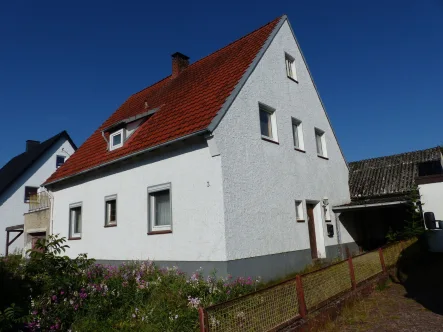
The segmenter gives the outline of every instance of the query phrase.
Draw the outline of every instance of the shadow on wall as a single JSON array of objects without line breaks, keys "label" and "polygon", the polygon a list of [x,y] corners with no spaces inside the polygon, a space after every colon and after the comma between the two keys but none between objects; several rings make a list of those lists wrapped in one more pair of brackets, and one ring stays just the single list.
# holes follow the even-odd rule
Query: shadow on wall
[{"label": "shadow on wall", "polygon": [[439,315],[443,315],[443,253],[432,253],[427,251],[426,243],[423,238],[404,250],[397,264],[397,274],[398,278],[405,288],[407,292],[405,296],[414,300],[422,305],[427,309]]}]

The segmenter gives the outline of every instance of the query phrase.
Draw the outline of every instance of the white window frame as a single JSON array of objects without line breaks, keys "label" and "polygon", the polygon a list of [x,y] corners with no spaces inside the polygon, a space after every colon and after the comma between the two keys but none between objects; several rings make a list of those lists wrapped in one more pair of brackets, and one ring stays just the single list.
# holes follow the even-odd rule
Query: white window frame
[{"label": "white window frame", "polygon": [[303,221],[305,220],[304,213],[304,205],[302,200],[295,200],[295,204],[296,218],[297,221]]},{"label": "white window frame", "polygon": [[[83,229],[83,213],[82,202],[78,202],[69,205],[69,238],[81,238]],[[72,210],[77,208],[81,208],[81,215],[80,226],[81,232],[75,233],[75,225],[72,212],[74,211]]]},{"label": "white window frame", "polygon": [[[148,187],[148,216],[148,228],[149,232],[166,231],[172,231],[173,218],[172,213],[172,188],[171,183],[166,183],[159,185]],[[159,226],[155,225],[155,198],[154,194],[161,191],[166,191],[164,190],[169,190],[170,209],[171,221],[170,225],[161,225]]]},{"label": "white window frame", "polygon": [[[300,150],[304,151],[305,149],[304,145],[303,128],[302,121],[299,120],[295,118],[292,118],[292,124],[293,140],[294,148]],[[295,136],[297,135],[298,143],[298,147],[295,143]]]},{"label": "white window frame", "polygon": [[[118,212],[117,203],[117,194],[113,194],[115,195],[110,195],[105,197],[105,226],[116,226],[117,224],[118,219],[117,216]],[[112,222],[109,220],[110,215],[110,211],[108,207],[108,203],[112,201],[115,201],[115,207],[116,211],[115,220],[116,221]]]},{"label": "white window frame", "polygon": [[[58,168],[62,166],[66,161],[66,156],[60,155],[56,155],[56,168]],[[59,165],[58,164],[57,159],[59,158],[63,158],[63,163]]]},{"label": "white window frame", "polygon": [[[321,157],[328,158],[326,143],[326,137],[325,132],[317,128],[315,128],[315,143],[316,145],[317,155]],[[321,137],[320,138],[321,146],[322,150],[320,154],[318,151],[318,147],[317,136]]]},{"label": "white window frame", "polygon": [[[277,124],[276,119],[276,110],[273,108],[269,106],[262,103],[259,103],[259,116],[260,132],[262,139],[269,140],[276,142],[278,142]],[[271,136],[267,136],[262,134],[261,131],[260,112],[263,112],[261,111],[266,112],[270,115],[271,127]]]},{"label": "white window frame", "polygon": [[286,71],[287,77],[297,82],[298,82],[297,74],[296,69],[295,62],[295,58],[290,55],[287,53],[285,53],[285,61]]},{"label": "white window frame", "polygon": [[[119,130],[111,134],[110,133],[109,140],[110,151],[117,149],[123,146],[123,144],[125,140],[125,135],[124,137],[125,129],[123,128]],[[113,142],[113,137],[120,135],[121,135],[121,143],[119,144],[114,145]]]}]

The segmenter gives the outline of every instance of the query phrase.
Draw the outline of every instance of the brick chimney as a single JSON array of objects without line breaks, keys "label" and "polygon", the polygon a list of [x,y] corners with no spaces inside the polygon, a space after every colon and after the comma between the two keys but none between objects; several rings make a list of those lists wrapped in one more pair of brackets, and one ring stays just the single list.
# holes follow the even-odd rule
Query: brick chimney
[{"label": "brick chimney", "polygon": [[30,151],[33,148],[39,145],[40,143],[40,141],[31,140],[27,140],[26,143],[26,152]]},{"label": "brick chimney", "polygon": [[176,78],[182,71],[188,67],[189,63],[189,57],[179,52],[175,52],[177,53],[172,54],[172,78]]}]

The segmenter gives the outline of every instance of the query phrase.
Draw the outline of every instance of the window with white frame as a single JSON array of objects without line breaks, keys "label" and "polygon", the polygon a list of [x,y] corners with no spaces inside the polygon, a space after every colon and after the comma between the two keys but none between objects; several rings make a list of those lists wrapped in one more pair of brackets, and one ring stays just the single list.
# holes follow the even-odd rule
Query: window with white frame
[{"label": "window with white frame", "polygon": [[303,206],[303,202],[301,201],[295,201],[296,219],[298,221],[304,221],[304,215]]},{"label": "window with white frame", "polygon": [[167,231],[172,229],[172,216],[171,193],[171,185],[169,184],[165,184],[148,188],[148,205],[149,223],[149,227],[151,232],[160,231]]},{"label": "window with white frame", "polygon": [[304,141],[303,136],[302,123],[301,121],[294,118],[292,118],[292,125],[293,139],[294,147],[301,150],[304,150]]},{"label": "window with white frame", "polygon": [[105,197],[105,226],[113,226],[117,225],[117,195],[113,195]]},{"label": "window with white frame", "polygon": [[66,157],[61,155],[57,155],[56,158],[56,168],[57,168],[64,164]]},{"label": "window with white frame", "polygon": [[76,204],[71,204],[69,210],[70,215],[69,219],[70,223],[70,238],[81,238],[82,230],[82,204],[80,203],[74,203]]},{"label": "window with white frame", "polygon": [[276,123],[275,113],[275,109],[272,109],[271,107],[261,104],[259,104],[260,129],[262,138],[264,138],[269,139],[274,141],[278,141]]},{"label": "window with white frame", "polygon": [[297,81],[297,77],[295,63],[295,59],[291,56],[289,54],[285,53],[285,59],[287,76],[292,79],[296,81]]},{"label": "window with white frame", "polygon": [[315,136],[317,152],[318,156],[325,157],[327,157],[327,153],[326,144],[325,134],[322,130],[315,128]]},{"label": "window with white frame", "polygon": [[110,134],[110,143],[109,141],[111,151],[118,148],[122,147],[124,142],[124,128]]}]

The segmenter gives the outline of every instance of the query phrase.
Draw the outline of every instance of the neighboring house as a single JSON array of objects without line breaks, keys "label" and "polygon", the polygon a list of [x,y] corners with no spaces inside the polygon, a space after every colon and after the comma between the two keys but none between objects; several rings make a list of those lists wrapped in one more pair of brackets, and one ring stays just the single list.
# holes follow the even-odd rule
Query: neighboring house
[{"label": "neighboring house", "polygon": [[316,257],[336,257],[340,251],[339,243],[354,244],[352,239],[339,223],[329,207],[350,201],[348,185],[348,168],[300,48],[287,18],[283,16],[193,64],[189,64],[189,58],[180,53],[172,54],[172,75],[133,95],[96,130],[69,160],[46,181],[45,186],[55,198],[53,213],[53,232],[69,238],[68,254],[73,257],[82,252],[101,261],[117,263],[127,260],[154,260],[163,265],[177,265],[187,272],[202,266],[208,273],[215,268],[220,275],[261,275],[267,279],[303,267]]},{"label": "neighboring house", "polygon": [[[29,211],[30,202],[40,189],[40,185],[58,168],[62,165],[77,148],[65,130],[43,142],[30,140],[26,141],[26,151],[13,158],[0,169],[0,223],[2,230],[0,233],[0,255],[5,255],[7,250],[11,253],[23,249],[27,234],[23,235],[24,227],[24,214]],[[45,231],[41,229],[34,232],[31,228],[29,235],[42,236]],[[8,248],[7,242],[11,242],[16,238]]]},{"label": "neighboring house", "polygon": [[409,217],[405,205],[412,188],[418,183],[423,212],[434,211],[437,217],[443,218],[442,212],[443,192],[442,180],[443,172],[442,152],[438,146],[434,148],[349,163],[350,175],[349,183],[351,195],[351,202],[340,206],[335,206],[333,210],[341,213],[340,218],[342,223],[355,240],[359,246],[366,250],[373,249],[386,242],[386,235],[390,227],[394,230],[403,228],[405,220]]}]

